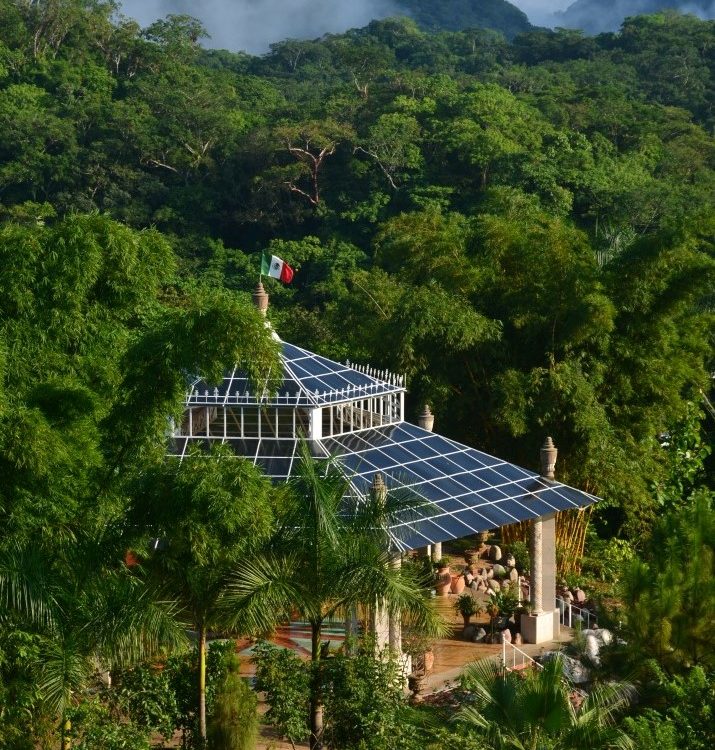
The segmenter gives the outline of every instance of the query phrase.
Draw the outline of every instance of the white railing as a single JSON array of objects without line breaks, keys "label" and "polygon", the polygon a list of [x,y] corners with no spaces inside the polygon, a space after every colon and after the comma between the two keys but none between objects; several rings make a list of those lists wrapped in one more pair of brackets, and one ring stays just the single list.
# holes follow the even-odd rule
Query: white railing
[{"label": "white railing", "polygon": [[512,671],[529,667],[535,667],[543,670],[543,666],[523,651],[509,642],[503,640],[502,645],[502,665],[506,671]]},{"label": "white railing", "polygon": [[597,619],[595,615],[587,609],[576,606],[560,597],[556,597],[556,608],[558,608],[560,616],[560,623],[566,627],[573,628],[575,623],[580,621],[585,629],[589,629],[594,626],[597,626]]}]

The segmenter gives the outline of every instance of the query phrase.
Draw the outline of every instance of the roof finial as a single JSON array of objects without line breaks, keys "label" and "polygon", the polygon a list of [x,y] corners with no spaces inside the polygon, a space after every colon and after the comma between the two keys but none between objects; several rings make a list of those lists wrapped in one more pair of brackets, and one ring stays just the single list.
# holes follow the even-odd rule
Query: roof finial
[{"label": "roof finial", "polygon": [[434,416],[432,413],[428,404],[425,404],[421,412],[418,416],[418,425],[423,429],[427,431],[432,432],[434,425]]},{"label": "roof finial", "polygon": [[269,304],[269,296],[266,292],[261,282],[259,281],[252,295],[253,302],[261,314],[265,317]]},{"label": "roof finial", "polygon": [[546,479],[553,480],[555,479],[555,467],[558,453],[558,449],[555,446],[551,437],[547,437],[541,449],[541,458],[540,465],[541,477]]}]

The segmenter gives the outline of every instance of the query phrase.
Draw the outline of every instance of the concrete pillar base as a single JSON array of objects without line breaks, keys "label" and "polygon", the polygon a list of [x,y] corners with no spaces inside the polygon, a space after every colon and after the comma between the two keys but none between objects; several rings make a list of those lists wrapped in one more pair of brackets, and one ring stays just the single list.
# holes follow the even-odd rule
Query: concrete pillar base
[{"label": "concrete pillar base", "polygon": [[558,610],[554,610],[538,614],[526,614],[521,616],[521,632],[524,643],[535,644],[539,644],[553,641],[559,624]]}]

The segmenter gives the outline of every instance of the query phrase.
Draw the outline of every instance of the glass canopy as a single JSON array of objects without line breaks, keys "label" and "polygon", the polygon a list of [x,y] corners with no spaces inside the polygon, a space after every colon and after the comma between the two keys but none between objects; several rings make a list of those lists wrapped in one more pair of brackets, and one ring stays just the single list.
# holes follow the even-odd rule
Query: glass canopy
[{"label": "glass canopy", "polygon": [[300,439],[309,440],[313,454],[320,457],[334,456],[349,481],[353,496],[366,497],[376,473],[381,473],[388,487],[412,494],[423,504],[421,510],[396,519],[390,530],[397,549],[413,549],[559,511],[584,507],[598,498],[558,482],[545,480],[534,473],[404,421],[404,383],[401,377],[348,363],[340,364],[282,341],[283,380],[277,392],[251,388],[246,373],[234,367],[215,388],[197,379],[190,382],[182,422],[171,426],[170,454],[183,456],[192,445],[208,448],[215,441],[230,445],[236,454],[248,458],[275,481],[287,481],[291,476]]}]

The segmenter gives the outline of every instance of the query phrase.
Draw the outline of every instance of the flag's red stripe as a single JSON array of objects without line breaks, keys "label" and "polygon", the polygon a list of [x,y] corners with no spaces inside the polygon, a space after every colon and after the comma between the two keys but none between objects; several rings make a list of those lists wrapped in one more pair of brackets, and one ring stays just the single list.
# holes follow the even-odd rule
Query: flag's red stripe
[{"label": "flag's red stripe", "polygon": [[288,264],[284,262],[283,265],[280,277],[280,281],[286,284],[290,284],[293,279],[294,275],[294,271]]}]

